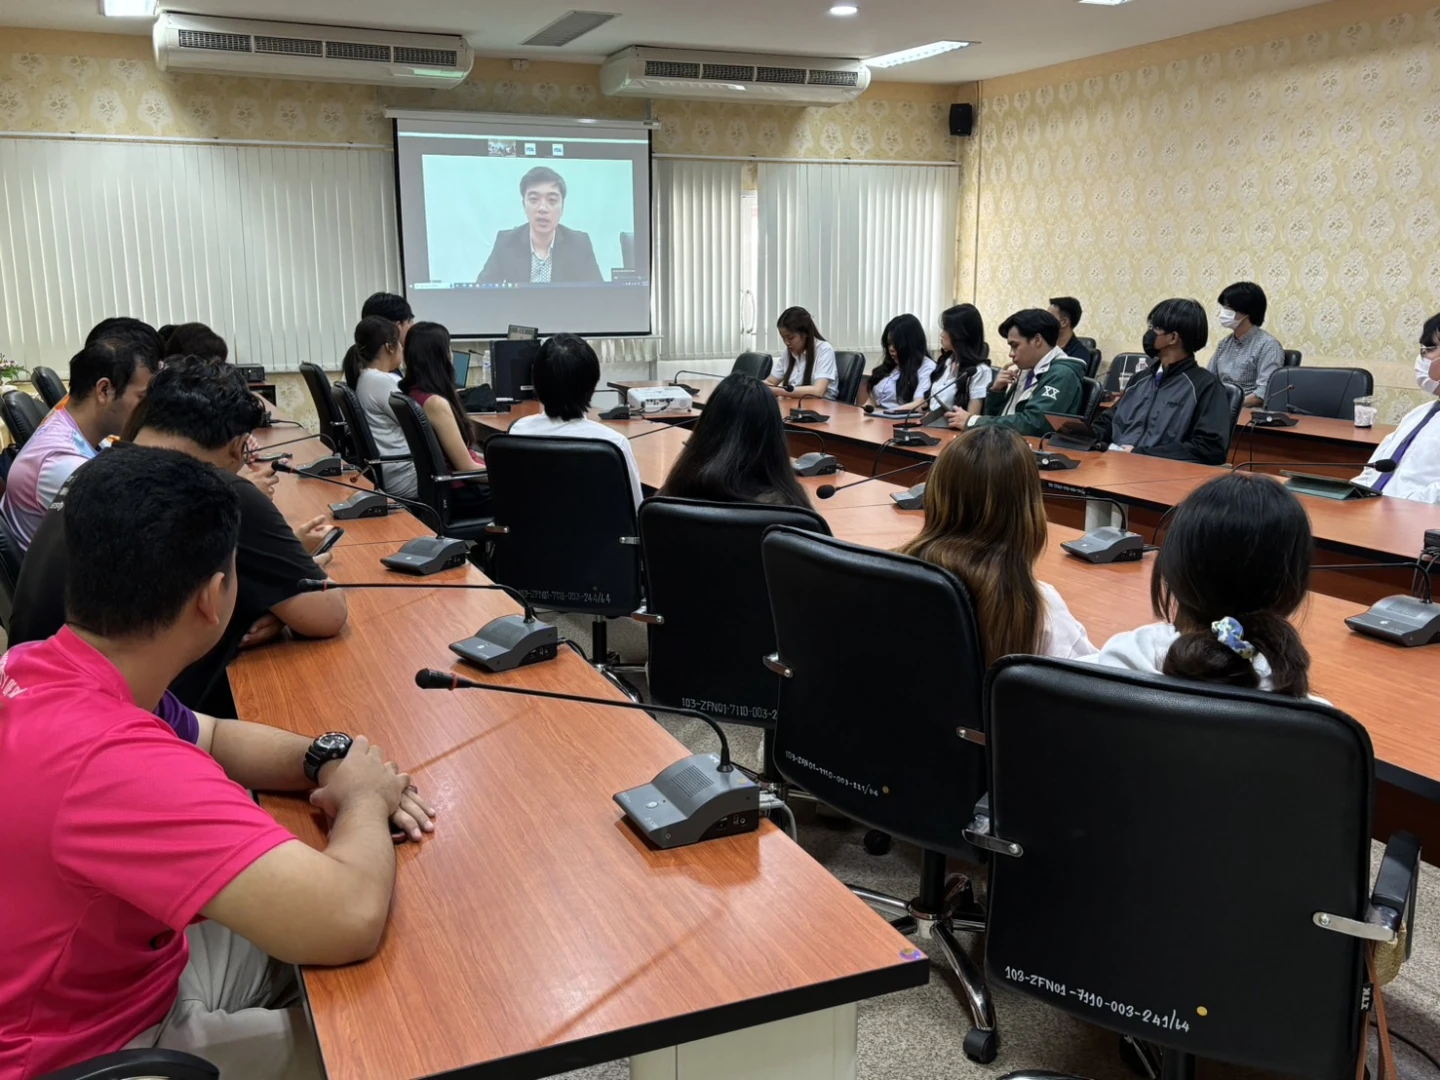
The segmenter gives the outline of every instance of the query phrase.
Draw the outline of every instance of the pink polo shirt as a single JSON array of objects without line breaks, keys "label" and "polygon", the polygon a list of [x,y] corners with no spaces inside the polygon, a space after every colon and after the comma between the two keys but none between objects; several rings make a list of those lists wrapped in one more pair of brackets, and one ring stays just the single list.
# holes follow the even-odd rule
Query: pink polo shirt
[{"label": "pink polo shirt", "polygon": [[294,837],[266,814],[209,756],[160,718],[136,705],[119,670],[67,627],[50,639],[17,646],[0,658],[0,790],[6,793],[5,865],[0,875],[3,957],[0,967],[0,1080],[22,1080],[119,1048],[168,1014],[189,955],[184,930],[222,889],[257,858]]}]

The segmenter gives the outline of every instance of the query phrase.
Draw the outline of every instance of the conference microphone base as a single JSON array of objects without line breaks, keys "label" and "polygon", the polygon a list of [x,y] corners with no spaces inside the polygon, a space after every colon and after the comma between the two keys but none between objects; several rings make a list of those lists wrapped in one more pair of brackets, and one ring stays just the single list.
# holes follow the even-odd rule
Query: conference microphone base
[{"label": "conference microphone base", "polygon": [[1040,471],[1059,471],[1072,470],[1080,466],[1078,461],[1063,454],[1051,453],[1043,451],[1033,451],[1035,463]]},{"label": "conference microphone base", "polygon": [[1298,419],[1284,412],[1261,410],[1252,410],[1250,423],[1256,427],[1292,427],[1298,425]]},{"label": "conference microphone base", "polygon": [[466,541],[441,536],[416,538],[407,542],[395,553],[381,558],[382,565],[397,571],[417,576],[425,576],[462,566],[467,562],[469,546]]},{"label": "conference microphone base", "polygon": [[315,460],[307,464],[296,468],[295,472],[300,475],[307,475],[313,477],[337,477],[346,471],[346,466],[341,457],[333,454]]},{"label": "conference microphone base", "polygon": [[466,661],[488,672],[503,672],[532,664],[555,659],[558,654],[559,636],[555,627],[538,619],[528,620],[519,615],[508,615],[490,621],[472,637],[450,644],[450,650]]},{"label": "conference microphone base", "polygon": [[1143,558],[1145,543],[1140,535],[1123,529],[1107,526],[1096,529],[1073,541],[1063,542],[1060,546],[1068,553],[1090,563],[1101,564],[1138,561]]},{"label": "conference microphone base", "polygon": [[621,404],[610,409],[603,411],[599,414],[599,419],[609,421],[627,421],[632,419],[631,409],[625,404]]},{"label": "conference microphone base", "polygon": [[738,769],[720,772],[718,755],[706,753],[683,758],[661,771],[651,782],[616,794],[614,798],[632,826],[654,846],[663,849],[685,846],[708,839],[751,832],[759,827],[759,787]]},{"label": "conference microphone base", "polygon": [[829,421],[830,416],[808,409],[793,408],[785,418],[785,423],[798,424],[824,423]]},{"label": "conference microphone base", "polygon": [[1344,621],[1353,631],[1406,647],[1415,647],[1440,642],[1440,606],[1411,596],[1395,595],[1379,600],[1363,613],[1348,618]]},{"label": "conference microphone base", "polygon": [[927,447],[938,445],[940,440],[915,428],[901,429],[897,428],[894,432],[891,444],[898,447],[922,446]]},{"label": "conference microphone base", "polygon": [[817,452],[809,452],[793,460],[792,463],[796,476],[814,476],[835,474],[838,470],[839,464],[836,458],[825,453]]},{"label": "conference microphone base", "polygon": [[385,517],[389,514],[390,503],[388,498],[383,492],[369,491],[359,491],[346,500],[328,505],[331,515],[335,520],[353,520],[369,518]]},{"label": "conference microphone base", "polygon": [[926,483],[922,482],[903,492],[892,493],[891,497],[899,509],[906,510],[919,510],[924,508],[924,500],[926,488]]}]

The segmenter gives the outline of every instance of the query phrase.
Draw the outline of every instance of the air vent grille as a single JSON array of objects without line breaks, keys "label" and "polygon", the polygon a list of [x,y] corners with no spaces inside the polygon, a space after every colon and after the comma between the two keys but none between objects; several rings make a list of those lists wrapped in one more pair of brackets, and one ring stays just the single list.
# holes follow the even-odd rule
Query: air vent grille
[{"label": "air vent grille", "polygon": [[807,73],[805,69],[782,67],[763,67],[757,67],[755,81],[760,83],[777,84],[802,84],[806,82]]},{"label": "air vent grille", "polygon": [[402,64],[433,67],[443,67],[454,68],[458,66],[458,55],[456,51],[436,49],[397,46],[394,50],[394,59],[397,64]]},{"label": "air vent grille", "polygon": [[567,44],[607,23],[618,16],[614,13],[579,11],[570,11],[521,43],[527,46],[558,47]]},{"label": "air vent grille", "polygon": [[251,52],[250,35],[225,33],[210,31],[180,30],[178,36],[179,46],[183,48],[246,53]]},{"label": "air vent grille", "polygon": [[256,53],[302,56],[319,58],[323,56],[323,42],[316,39],[303,39],[257,35],[254,39],[254,49]]},{"label": "air vent grille", "polygon": [[855,71],[850,71],[819,69],[811,69],[809,73],[809,84],[842,87],[854,87],[858,84],[859,74]]},{"label": "air vent grille", "polygon": [[349,42],[325,41],[325,57],[332,59],[386,63],[391,63],[391,51],[389,46]]},{"label": "air vent grille", "polygon": [[646,60],[645,65],[645,77],[650,78],[666,78],[699,80],[701,76],[701,67],[698,63],[654,60]]},{"label": "air vent grille", "polygon": [[747,65],[727,64],[704,64],[701,76],[702,80],[734,83],[755,80],[755,68]]}]

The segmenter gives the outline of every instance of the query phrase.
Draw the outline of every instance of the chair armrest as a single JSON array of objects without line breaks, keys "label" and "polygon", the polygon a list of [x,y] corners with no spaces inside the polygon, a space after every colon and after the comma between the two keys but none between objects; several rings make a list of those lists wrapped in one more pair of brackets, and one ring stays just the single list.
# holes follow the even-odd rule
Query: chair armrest
[{"label": "chair armrest", "polygon": [[463,482],[488,482],[488,472],[482,470],[478,471],[456,474],[446,474],[434,476],[434,482],[441,483],[456,481]]},{"label": "chair armrest", "polygon": [[655,613],[651,613],[643,606],[631,614],[631,618],[636,621],[648,625],[663,625],[665,620],[663,616]]},{"label": "chair armrest", "polygon": [[408,462],[412,461],[411,455],[393,455],[391,456],[383,456],[375,458],[366,459],[364,463],[367,465]]},{"label": "chair armrest", "polygon": [[218,1068],[201,1058],[181,1051],[154,1048],[126,1050],[99,1056],[69,1067],[44,1075],[40,1080],[129,1080],[141,1077],[164,1077],[170,1080],[218,1080],[219,1072]]},{"label": "chair armrest", "polygon": [[1411,833],[1401,832],[1391,836],[1385,849],[1370,900],[1371,917],[1380,919],[1390,929],[1399,932],[1403,927],[1407,932],[1407,958],[1413,937],[1413,926],[1421,853],[1420,840]]}]

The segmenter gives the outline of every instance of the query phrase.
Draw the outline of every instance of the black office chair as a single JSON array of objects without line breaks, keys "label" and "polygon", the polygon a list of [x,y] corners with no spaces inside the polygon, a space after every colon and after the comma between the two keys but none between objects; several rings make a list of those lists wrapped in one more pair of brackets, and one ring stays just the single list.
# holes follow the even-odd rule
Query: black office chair
[{"label": "black office chair", "polygon": [[851,405],[855,404],[865,372],[866,359],[863,353],[855,352],[836,352],[837,374],[837,401]]},{"label": "black office chair", "polygon": [[1124,390],[1129,380],[1139,369],[1141,363],[1149,364],[1149,358],[1143,353],[1126,352],[1116,354],[1112,359],[1103,384],[1106,393],[1117,393]]},{"label": "black office chair", "polygon": [[762,380],[766,379],[770,376],[773,366],[773,359],[770,354],[755,352],[745,352],[738,357],[732,367],[731,374],[740,373],[748,374]]},{"label": "black office chair", "polygon": [[48,409],[53,409],[65,397],[67,392],[63,382],[54,370],[43,366],[32,369],[31,374],[31,381],[41,399]]},{"label": "black office chair", "polygon": [[1301,365],[1303,357],[1302,351],[1297,350],[1283,350],[1283,367],[1297,367]]},{"label": "black office chair", "polygon": [[396,392],[390,395],[389,402],[410,450],[410,460],[414,462],[417,486],[417,500],[433,509],[437,521],[425,521],[445,536],[470,541],[485,539],[486,528],[493,519],[489,512],[475,516],[456,500],[456,483],[467,485],[487,484],[486,471],[455,473],[441,449],[422,407],[407,395]]},{"label": "black office chair", "polygon": [[[780,680],[759,661],[775,651],[775,635],[761,557],[761,540],[771,525],[785,525],[829,536],[827,522],[811,509],[787,506],[706,502],[654,496],[643,503],[638,516],[647,604],[632,617],[648,626],[648,682],[651,700],[663,705],[697,707],[718,719],[773,729]],[[770,758],[773,739],[766,737],[766,776],[777,776]]]},{"label": "black office chair", "polygon": [[1093,423],[1103,398],[1104,390],[1100,383],[1092,377],[1082,377],[1083,392],[1080,415],[1087,425]]},{"label": "black office chair", "polygon": [[9,432],[16,449],[21,448],[43,421],[46,412],[35,398],[19,390],[6,391],[0,402],[0,416]]},{"label": "black office chair", "polygon": [[13,601],[19,578],[23,556],[23,552],[3,516],[0,516],[0,625],[8,630],[13,612]]},{"label": "black office chair", "polygon": [[348,429],[336,405],[331,383],[319,366],[309,362],[302,362],[299,367],[316,412],[319,425],[318,435],[328,448],[349,461],[361,456],[351,444]]},{"label": "black office chair", "polygon": [[1092,348],[1091,361],[1087,368],[1087,373],[1088,377],[1098,379],[1098,374],[1102,365],[1103,359],[1103,353],[1097,348]]},{"label": "black office chair", "polygon": [[386,490],[384,467],[386,463],[412,462],[411,455],[400,455],[382,456],[374,439],[369,423],[357,394],[342,381],[334,384],[332,388],[333,397],[348,434],[347,441],[356,455],[349,461],[367,475],[379,490]]},{"label": "black office chair", "polygon": [[1084,345],[1093,353],[1097,347],[1096,339],[1092,337],[1088,337],[1076,335],[1076,339]]},{"label": "black office chair", "polygon": [[[915,559],[786,527],[771,527],[762,541],[762,556],[778,651],[765,662],[781,677],[774,759],[781,775],[867,827],[905,840],[924,849],[919,897],[910,901],[852,886],[852,892],[942,953],[960,981],[975,1026],[963,1039],[966,1055],[982,1063],[993,1060],[998,1047],[992,1004],[982,975],[958,944],[955,931],[984,932],[985,922],[967,878],[946,876],[948,854],[979,861],[963,834],[985,789],[982,688],[985,664],[970,600],[960,582],[946,571]],[[926,679],[889,678],[883,658],[861,672],[856,666],[857,612],[884,610],[905,614],[885,631],[885,646],[876,656],[931,655],[938,643],[945,654],[946,689],[939,697]]]},{"label": "black office chair", "polygon": [[184,1052],[154,1048],[125,1050],[100,1056],[44,1075],[37,1080],[219,1080],[219,1069],[203,1059]]},{"label": "black office chair", "polygon": [[1222,381],[1228,397],[1230,423],[1227,432],[1226,446],[1228,450],[1230,440],[1232,439],[1236,428],[1246,395],[1240,386],[1232,382]]},{"label": "black office chair", "polygon": [[554,611],[592,615],[592,663],[609,674],[606,619],[629,616],[641,607],[640,537],[628,468],[620,448],[603,440],[506,434],[493,436],[485,445],[495,520],[486,530],[494,548],[487,570],[491,579],[521,591],[534,604]]},{"label": "black office chair", "polygon": [[1315,1080],[1353,1078],[1366,1022],[1359,1005],[1366,982],[1364,940],[1405,942],[1413,916],[1420,844],[1404,833],[1391,840],[1373,894],[1368,885],[1375,763],[1365,729],[1348,717],[1318,702],[1035,657],[1008,657],[997,663],[986,684],[991,803],[969,838],[992,853],[986,967],[991,978],[1122,1036],[1132,1047],[1141,1041],[1164,1046],[1163,1076],[1191,1080],[1196,1057]]},{"label": "black office chair", "polygon": [[1287,367],[1274,372],[1261,395],[1270,409],[1293,412],[1302,416],[1329,417],[1350,420],[1354,417],[1354,398],[1373,394],[1373,376],[1367,369],[1343,367]]}]

